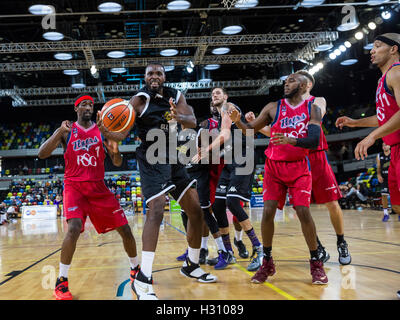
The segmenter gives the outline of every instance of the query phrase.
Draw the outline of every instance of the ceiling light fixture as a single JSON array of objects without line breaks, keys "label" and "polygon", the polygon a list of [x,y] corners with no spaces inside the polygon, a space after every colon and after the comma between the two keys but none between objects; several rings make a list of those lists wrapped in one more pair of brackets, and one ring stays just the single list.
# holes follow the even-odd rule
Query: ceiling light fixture
[{"label": "ceiling light fixture", "polygon": [[174,56],[178,54],[178,50],[174,49],[164,49],[166,50],[162,50],[160,53],[160,55],[165,56]]},{"label": "ceiling light fixture", "polygon": [[258,4],[258,0],[238,0],[234,6],[235,8],[242,9],[242,10],[252,8],[257,6]]},{"label": "ceiling light fixture", "polygon": [[219,47],[221,48],[216,48],[212,50],[212,53],[216,55],[220,55],[229,53],[230,52],[230,48],[224,47]]},{"label": "ceiling light fixture", "polygon": [[38,4],[37,5],[33,5],[28,8],[28,9],[31,14],[38,15],[47,15],[53,12],[53,10],[52,6],[48,5]]},{"label": "ceiling light fixture", "polygon": [[345,60],[340,63],[341,65],[346,66],[352,65],[358,62],[358,60],[356,59],[347,59],[349,60]]},{"label": "ceiling light fixture", "polygon": [[107,53],[107,56],[110,58],[122,58],[126,56],[126,53],[123,51],[111,51]]},{"label": "ceiling light fixture", "polygon": [[111,70],[109,70],[113,73],[120,74],[127,72],[127,69],[122,67],[118,67],[120,68],[111,68]]},{"label": "ceiling light fixture", "polygon": [[175,11],[181,10],[185,10],[189,8],[190,8],[191,4],[189,1],[181,0],[175,0],[177,1],[172,1],[168,3],[167,8],[169,10],[177,10]]},{"label": "ceiling light fixture", "polygon": [[43,34],[43,38],[47,40],[54,41],[58,41],[63,39],[64,37],[64,35],[63,34],[59,32],[49,31],[50,32],[46,32]]},{"label": "ceiling light fixture", "polygon": [[67,69],[69,70],[65,70],[62,72],[66,75],[67,75],[71,76],[76,75],[80,73],[79,70],[73,69]]},{"label": "ceiling light fixture", "polygon": [[104,2],[98,6],[98,10],[101,12],[107,12],[105,13],[112,12],[118,12],[122,10],[122,6],[119,3],[115,2]]},{"label": "ceiling light fixture", "polygon": [[230,25],[232,26],[227,26],[222,29],[222,33],[228,35],[232,35],[240,33],[243,29],[243,27],[239,25]]},{"label": "ceiling light fixture", "polygon": [[204,68],[204,69],[209,70],[216,70],[220,68],[221,66],[218,64],[208,64],[210,65],[206,65]]},{"label": "ceiling light fixture", "polygon": [[324,0],[305,0],[303,1],[302,1],[300,5],[301,7],[310,8],[321,5],[322,4],[326,1]]},{"label": "ceiling light fixture", "polygon": [[73,58],[72,54],[68,53],[56,53],[54,56],[55,59],[60,60],[69,60]]}]

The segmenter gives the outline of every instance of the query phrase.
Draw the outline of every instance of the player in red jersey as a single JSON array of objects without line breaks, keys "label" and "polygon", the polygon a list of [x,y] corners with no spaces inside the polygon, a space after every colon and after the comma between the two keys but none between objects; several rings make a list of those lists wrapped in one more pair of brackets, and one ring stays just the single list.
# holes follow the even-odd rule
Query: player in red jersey
[{"label": "player in red jersey", "polygon": [[[343,265],[347,265],[351,263],[351,256],[348,250],[348,245],[344,238],[344,224],[343,213],[338,201],[342,196],[340,191],[333,171],[328,161],[326,153],[328,146],[324,132],[321,127],[319,146],[315,149],[309,151],[309,159],[312,176],[312,191],[311,202],[318,204],[325,204],[329,212],[331,221],[337,236],[337,248],[339,255],[338,261]],[[304,100],[311,101],[320,107],[322,118],[326,112],[326,100],[322,97],[313,97],[310,93],[315,84],[315,79],[311,74],[304,70],[295,72],[304,75],[307,79],[307,90],[303,97]],[[329,260],[329,255],[317,237],[318,245],[321,257],[324,263]],[[269,126],[259,131],[264,134],[270,137],[270,128]],[[246,120],[255,119],[254,115],[246,114]]]},{"label": "player in red jersey", "polygon": [[378,66],[382,73],[382,76],[379,81],[376,93],[376,115],[360,119],[352,119],[346,116],[340,117],[336,120],[336,127],[343,128],[344,126],[353,127],[379,127],[372,132],[356,146],[355,153],[356,160],[363,159],[367,156],[367,149],[374,144],[377,139],[382,138],[386,145],[391,146],[391,161],[389,169],[389,176],[388,180],[389,190],[392,206],[396,212],[400,212],[400,192],[399,188],[400,184],[400,114],[399,110],[400,102],[400,63],[399,59],[400,55],[399,51],[400,45],[400,34],[388,33],[377,37],[371,50],[371,60],[372,64]]},{"label": "player in red jersey", "polygon": [[[372,64],[378,67],[382,71],[382,76],[379,81],[376,93],[376,115],[361,119],[352,119],[348,117],[341,117],[336,120],[336,127],[343,128],[344,126],[353,127],[379,127],[373,131],[356,146],[355,151],[356,160],[363,159],[367,156],[367,149],[374,144],[377,139],[382,138],[384,143],[391,146],[391,159],[389,168],[388,179],[389,190],[392,206],[396,212],[400,212],[400,114],[399,110],[400,104],[400,34],[394,33],[387,33],[376,37],[373,47],[370,52]],[[397,293],[400,299],[400,291]]]},{"label": "player in red jersey", "polygon": [[253,134],[253,132],[248,133],[245,129],[252,129],[256,132],[270,123],[272,137],[266,152],[265,174],[264,205],[263,216],[261,226],[264,256],[262,266],[252,278],[252,282],[259,283],[265,282],[267,278],[275,273],[275,266],[271,255],[274,230],[274,218],[277,207],[282,208],[285,202],[286,194],[289,189],[293,199],[294,208],[301,223],[302,230],[311,255],[310,265],[313,284],[327,284],[328,280],[323,267],[323,263],[319,256],[315,225],[309,209],[311,194],[312,180],[307,159],[308,149],[318,148],[320,134],[321,112],[318,106],[310,101],[305,101],[302,97],[307,88],[307,78],[300,74],[292,74],[286,79],[284,89],[285,99],[267,104],[256,119],[246,124],[240,121],[239,113],[235,110],[231,111],[231,118],[244,134]]},{"label": "player in red jersey", "polygon": [[136,243],[123,210],[114,195],[107,187],[104,182],[104,173],[105,147],[115,166],[122,166],[122,157],[118,149],[118,143],[108,140],[104,140],[96,124],[91,121],[93,113],[93,98],[87,95],[82,95],[76,99],[74,109],[77,114],[77,122],[63,121],[61,125],[45,143],[41,145],[38,155],[40,159],[48,158],[57,147],[62,144],[64,151],[65,164],[63,206],[68,225],[68,230],[62,245],[61,254],[59,276],[57,280],[54,295],[57,300],[71,300],[72,296],[68,287],[68,273],[79,236],[84,230],[85,221],[88,216],[98,233],[105,233],[115,229],[121,235],[124,247],[128,255],[131,268],[131,282],[139,271],[139,265],[136,247]]}]

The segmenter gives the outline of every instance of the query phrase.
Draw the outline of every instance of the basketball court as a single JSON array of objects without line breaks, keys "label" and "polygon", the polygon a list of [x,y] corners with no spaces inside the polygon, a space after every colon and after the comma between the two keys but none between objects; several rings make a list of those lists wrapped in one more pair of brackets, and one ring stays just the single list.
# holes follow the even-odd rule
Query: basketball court
[{"label": "basketball court", "polygon": [[[238,258],[238,262],[219,272],[206,265],[205,270],[218,276],[219,282],[212,284],[201,284],[186,278],[179,274],[181,263],[174,259],[184,252],[186,244],[180,213],[166,213],[161,229],[154,266],[154,282],[159,298],[165,300],[393,300],[400,280],[400,258],[398,254],[398,248],[400,244],[400,223],[395,215],[391,215],[391,222],[383,225],[380,212],[368,210],[361,211],[353,210],[345,211],[346,236],[352,255],[352,264],[347,266],[342,266],[337,262],[336,237],[326,211],[323,207],[315,206],[312,211],[320,239],[332,257],[324,266],[330,283],[325,286],[312,285],[308,262],[309,256],[296,214],[291,207],[286,207],[284,213],[275,218],[274,255],[277,273],[264,284],[256,284],[249,282],[253,273],[246,270],[249,260]],[[53,285],[56,279],[61,245],[66,225],[62,218],[58,218],[54,226],[45,221],[39,221],[25,225],[20,221],[7,228],[0,228],[1,246],[1,260],[0,299],[23,299],[52,300]],[[129,280],[129,265],[118,234],[114,232],[99,236],[88,221],[87,228],[78,241],[77,247],[70,272],[70,289],[76,300],[130,300],[134,299]],[[141,247],[141,232],[145,217],[140,214],[128,218],[139,248]],[[261,219],[260,209],[254,209],[250,216],[254,226],[258,232]],[[210,256],[217,256],[215,244],[210,236],[209,242]],[[249,239],[244,239],[246,246],[250,247]]]}]

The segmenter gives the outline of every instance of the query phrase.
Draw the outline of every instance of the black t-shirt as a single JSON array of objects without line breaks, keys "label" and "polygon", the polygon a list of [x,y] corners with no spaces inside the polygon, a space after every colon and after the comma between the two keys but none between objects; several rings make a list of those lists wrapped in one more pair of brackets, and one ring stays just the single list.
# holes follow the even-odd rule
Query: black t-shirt
[{"label": "black t-shirt", "polygon": [[390,154],[386,156],[382,151],[380,154],[379,152],[379,157],[381,169],[381,174],[384,180],[386,180],[388,177],[388,171],[390,163],[391,156]]}]

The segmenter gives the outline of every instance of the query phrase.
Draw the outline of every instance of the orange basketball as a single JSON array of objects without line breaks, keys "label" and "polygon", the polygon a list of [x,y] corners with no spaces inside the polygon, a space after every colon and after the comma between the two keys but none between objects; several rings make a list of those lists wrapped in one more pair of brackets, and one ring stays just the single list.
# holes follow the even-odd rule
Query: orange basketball
[{"label": "orange basketball", "polygon": [[101,111],[101,118],[105,127],[109,130],[115,132],[120,132],[129,129],[133,125],[135,118],[135,114],[132,105],[126,100],[118,98],[109,101],[105,103]]}]

